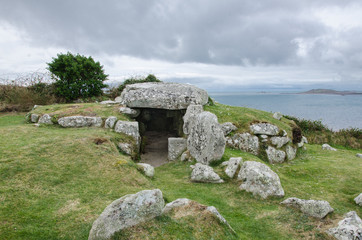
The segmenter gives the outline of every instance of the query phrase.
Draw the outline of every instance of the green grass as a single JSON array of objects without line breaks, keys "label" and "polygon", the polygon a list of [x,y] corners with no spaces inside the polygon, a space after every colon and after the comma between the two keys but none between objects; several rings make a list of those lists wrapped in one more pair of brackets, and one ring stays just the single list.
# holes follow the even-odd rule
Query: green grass
[{"label": "green grass", "polygon": [[[337,152],[322,151],[320,145],[307,145],[307,150],[300,153],[296,159],[285,164],[274,165],[266,164],[279,175],[286,194],[284,198],[263,200],[239,189],[240,182],[235,179],[228,179],[222,184],[212,184],[192,183],[189,178],[191,171],[190,162],[173,162],[155,169],[155,178],[149,179],[139,173],[130,158],[119,153],[115,144],[119,140],[128,138],[108,130],[97,128],[63,129],[58,126],[37,126],[26,124],[23,115],[11,114],[0,114],[0,239],[87,239],[92,223],[108,204],[119,197],[146,189],[160,188],[167,203],[179,198],[189,198],[202,204],[216,207],[236,232],[239,239],[328,239],[323,230],[334,224],[348,211],[355,211],[362,217],[362,209],[352,201],[362,190],[362,161],[354,155],[359,151],[339,148]],[[179,222],[166,217],[162,217],[141,226],[147,232],[152,232],[148,239],[191,239],[196,236],[202,239],[207,235],[190,235],[195,219],[188,219],[183,222]],[[306,199],[321,199],[329,201],[335,212],[322,221],[310,218],[294,210],[283,207],[279,203],[287,197],[296,197]],[[220,121],[245,122],[242,110],[232,108],[223,110],[221,105],[205,108],[218,114]],[[222,161],[234,157],[241,156],[243,160],[262,161],[254,155],[227,148]],[[251,119],[260,116],[265,121],[288,126],[285,122],[275,123],[270,114],[255,110],[255,117],[245,117]],[[94,141],[100,138],[107,140],[102,144],[97,146]],[[221,166],[214,166],[218,174],[223,172]],[[224,235],[222,239],[232,239],[235,237]],[[49,111],[54,111],[57,106],[53,105]],[[214,225],[206,225],[206,230]],[[230,115],[222,116],[229,111]]]},{"label": "green grass", "polygon": [[239,129],[236,131],[241,133],[250,131],[249,127],[250,123],[257,122],[267,122],[275,125],[282,129],[286,130],[289,136],[292,136],[292,126],[295,126],[294,122],[290,120],[283,117],[281,120],[274,119],[271,113],[259,110],[249,108],[241,107],[235,107],[216,103],[212,106],[204,106],[204,111],[209,111],[215,114],[218,118],[219,123],[232,122]]},{"label": "green grass", "polygon": [[98,116],[104,118],[104,119],[110,116],[116,116],[120,120],[130,120],[129,117],[119,112],[119,104],[109,106],[107,105],[96,103],[82,103],[80,104],[56,104],[52,105],[40,106],[30,112],[30,113],[41,114],[48,114],[56,118],[56,119],[67,116],[73,116],[77,115],[88,116]]}]

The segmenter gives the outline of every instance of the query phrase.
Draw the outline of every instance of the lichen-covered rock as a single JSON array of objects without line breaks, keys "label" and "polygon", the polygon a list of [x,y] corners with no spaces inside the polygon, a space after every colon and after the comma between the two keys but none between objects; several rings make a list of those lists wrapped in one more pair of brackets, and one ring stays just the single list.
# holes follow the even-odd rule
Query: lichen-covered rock
[{"label": "lichen-covered rock", "polygon": [[133,109],[126,107],[120,107],[119,109],[120,113],[128,115],[133,118],[134,118],[138,117],[141,112],[139,109]]},{"label": "lichen-covered rock", "polygon": [[360,193],[354,200],[357,205],[362,206],[362,193]]},{"label": "lichen-covered rock", "polygon": [[172,83],[140,83],[136,84],[127,85],[120,96],[122,104],[132,108],[153,108],[174,110],[185,109],[191,104],[196,105],[205,105],[208,101],[208,95],[206,91],[198,88],[194,86],[186,84]]},{"label": "lichen-covered rock", "polygon": [[253,195],[257,195],[264,199],[265,199],[271,196],[282,197],[284,196],[284,191],[281,185],[280,181],[279,176],[266,165],[262,163],[253,161],[244,162],[238,175],[238,179],[244,182],[240,185],[240,189],[249,192],[253,193]]},{"label": "lichen-covered rock", "polygon": [[125,143],[121,142],[117,144],[119,145],[118,146],[120,150],[128,155],[132,155],[133,149],[133,148],[132,144],[128,143]]},{"label": "lichen-covered rock", "polygon": [[181,198],[177,199],[167,204],[166,205],[163,209],[162,212],[162,214],[166,214],[170,212],[172,209],[177,208],[183,206],[189,205],[191,202],[191,200],[186,198]]},{"label": "lichen-covered rock", "polygon": [[106,101],[101,101],[100,104],[105,105],[110,105],[119,104],[117,102],[110,100],[104,100]]},{"label": "lichen-covered rock", "polygon": [[42,115],[39,119],[38,123],[41,124],[51,125],[53,124],[51,116],[49,114],[45,114],[43,115]]},{"label": "lichen-covered rock", "polygon": [[357,153],[356,156],[357,157],[362,158],[362,154],[361,153]]},{"label": "lichen-covered rock", "polygon": [[180,155],[186,150],[187,146],[187,140],[183,138],[168,138],[168,159],[171,161],[177,160]]},{"label": "lichen-covered rock", "polygon": [[286,147],[286,152],[287,158],[288,160],[292,160],[296,157],[297,149],[295,147],[288,145]]},{"label": "lichen-covered rock", "polygon": [[227,137],[227,145],[231,147],[257,155],[259,152],[259,141],[258,137],[254,136],[249,133],[244,133],[240,134],[238,133],[231,137]]},{"label": "lichen-covered rock", "polygon": [[307,144],[308,144],[308,141],[306,137],[304,136],[302,136],[302,141]]},{"label": "lichen-covered rock", "polygon": [[192,126],[187,141],[187,147],[190,152],[191,156],[195,158],[197,162],[205,164],[209,164],[213,161],[221,159],[224,153],[225,149],[225,138],[217,119],[216,115],[209,112],[203,112],[198,114],[196,118],[196,122]]},{"label": "lichen-covered rock", "polygon": [[39,118],[39,115],[37,114],[31,114],[30,119],[31,122],[33,123],[37,123]]},{"label": "lichen-covered rock", "polygon": [[274,116],[272,117],[278,120],[280,120],[283,116],[280,112],[276,112],[272,115]]},{"label": "lichen-covered rock", "polygon": [[200,163],[196,163],[191,174],[191,181],[197,182],[214,183],[222,183],[224,182],[220,177],[219,175],[215,173],[212,167]]},{"label": "lichen-covered rock", "polygon": [[114,131],[118,133],[123,133],[127,135],[131,136],[136,139],[136,140],[138,144],[140,136],[139,131],[139,126],[138,122],[122,121],[120,120],[116,123]]},{"label": "lichen-covered rock", "polygon": [[271,137],[271,139],[270,139],[272,144],[276,146],[277,148],[281,148],[282,147],[288,143],[290,142],[290,138],[288,137]]},{"label": "lichen-covered rock", "polygon": [[133,194],[128,195],[116,200],[109,205],[105,209],[92,225],[88,240],[100,240],[111,239],[114,234],[119,231],[146,221],[162,214],[162,210],[164,206],[164,202],[162,192],[158,189],[153,190],[146,190]]},{"label": "lichen-covered rock", "polygon": [[233,131],[237,130],[237,127],[235,126],[230,122],[226,122],[222,124],[221,123],[221,128],[224,133],[224,136],[226,136]]},{"label": "lichen-covered rock", "polygon": [[279,128],[276,126],[269,123],[257,123],[250,126],[250,131],[254,134],[262,134],[272,136],[278,135],[279,131]]},{"label": "lichen-covered rock", "polygon": [[362,239],[362,221],[355,211],[352,211],[345,214],[345,218],[339,222],[337,227],[333,228],[330,229],[326,231],[328,234],[334,237],[339,240],[355,240]]},{"label": "lichen-covered rock", "polygon": [[154,167],[148,164],[144,163],[137,163],[137,165],[144,174],[149,177],[153,177],[154,175]]},{"label": "lichen-covered rock", "polygon": [[273,164],[274,163],[283,163],[285,161],[286,153],[284,151],[280,150],[278,150],[270,146],[267,147],[266,151],[269,162]]},{"label": "lichen-covered rock", "polygon": [[106,128],[113,129],[117,120],[117,117],[113,116],[111,116],[107,118],[105,122],[105,126],[104,127]]},{"label": "lichen-covered rock", "polygon": [[336,151],[338,150],[334,148],[327,144],[323,144],[322,146],[322,150],[335,151]]},{"label": "lichen-covered rock", "polygon": [[102,118],[100,117],[79,116],[70,116],[68,117],[63,117],[59,119],[58,120],[58,124],[62,126],[63,127],[70,127],[70,128],[74,127],[78,128],[79,127],[101,127],[102,125]]},{"label": "lichen-covered rock", "polygon": [[185,114],[183,118],[184,123],[183,126],[183,130],[184,134],[188,135],[189,134],[193,124],[196,122],[197,115],[203,112],[203,106],[199,105],[192,105],[188,106]]},{"label": "lichen-covered rock", "polygon": [[233,157],[229,159],[227,166],[225,170],[226,175],[227,175],[231,178],[233,178],[237,170],[241,164],[242,162],[242,158],[240,157]]},{"label": "lichen-covered rock", "polygon": [[280,203],[284,205],[297,209],[307,215],[313,217],[321,219],[325,217],[328,214],[334,211],[334,210],[327,201],[321,200],[306,200],[293,197],[287,199]]}]

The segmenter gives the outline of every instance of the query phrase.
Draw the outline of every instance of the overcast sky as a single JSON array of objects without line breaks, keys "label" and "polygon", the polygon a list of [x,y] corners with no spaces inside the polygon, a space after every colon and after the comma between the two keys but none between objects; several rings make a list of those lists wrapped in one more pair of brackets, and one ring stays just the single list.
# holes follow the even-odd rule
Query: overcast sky
[{"label": "overcast sky", "polygon": [[154,74],[162,80],[195,84],[210,91],[276,90],[308,89],[314,87],[321,87],[348,90],[362,90],[362,0],[260,0],[114,0],[93,1],[81,0],[0,0],[0,77],[37,71],[45,71],[48,62],[59,53],[73,52],[92,57],[102,64],[111,81],[121,81],[130,76]]}]

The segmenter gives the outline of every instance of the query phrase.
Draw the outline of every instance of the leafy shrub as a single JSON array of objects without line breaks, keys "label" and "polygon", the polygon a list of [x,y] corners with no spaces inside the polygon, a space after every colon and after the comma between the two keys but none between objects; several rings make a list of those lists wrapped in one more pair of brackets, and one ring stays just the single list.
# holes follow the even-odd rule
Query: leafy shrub
[{"label": "leafy shrub", "polygon": [[301,142],[302,138],[302,132],[300,128],[298,127],[294,127],[292,130],[293,139],[293,143],[296,144]]},{"label": "leafy shrub", "polygon": [[74,55],[69,52],[66,54],[58,54],[56,59],[54,57],[52,62],[48,64],[48,68],[55,80],[55,94],[60,97],[62,97],[69,101],[75,100],[80,98],[82,99],[94,97],[102,95],[102,88],[107,87],[103,82],[109,77],[104,73],[103,66],[99,62],[95,62],[92,57],[86,57],[78,54]]},{"label": "leafy shrub", "polygon": [[138,77],[133,77],[125,80],[118,88],[118,92],[120,93],[124,90],[127,85],[132,84],[138,83],[153,82],[161,82],[160,80],[156,78],[153,74],[149,74],[146,78]]},{"label": "leafy shrub", "polygon": [[292,116],[284,115],[284,117],[290,120],[292,120],[296,123],[298,127],[300,127],[303,132],[304,133],[316,131],[329,130],[326,126],[322,124],[321,120],[317,120],[313,121],[314,120],[300,119]]}]

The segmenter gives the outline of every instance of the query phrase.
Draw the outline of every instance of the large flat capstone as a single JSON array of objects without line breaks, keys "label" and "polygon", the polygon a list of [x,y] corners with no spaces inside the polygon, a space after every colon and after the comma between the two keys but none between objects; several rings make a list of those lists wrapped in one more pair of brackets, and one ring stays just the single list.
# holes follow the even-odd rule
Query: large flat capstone
[{"label": "large flat capstone", "polygon": [[208,95],[206,91],[198,88],[194,86],[186,84],[172,83],[140,83],[136,84],[127,85],[123,91],[120,97],[116,98],[116,100],[130,108],[152,108],[174,110],[186,109],[190,104],[197,105],[205,105],[208,101]]}]

